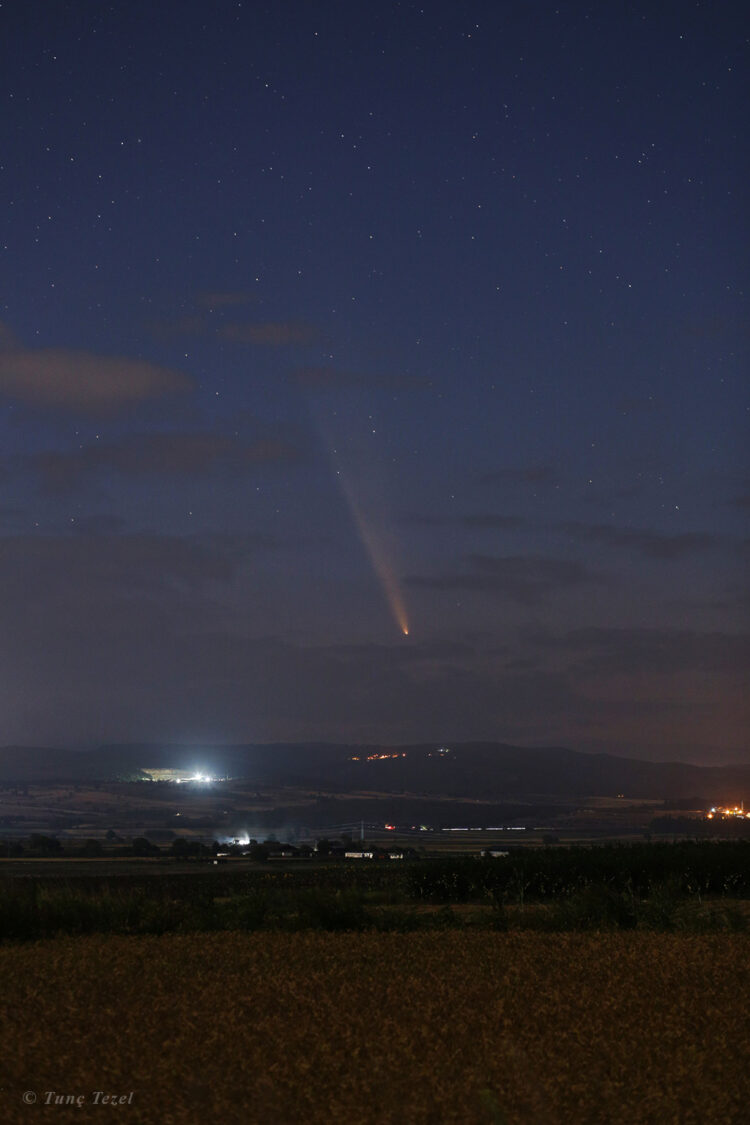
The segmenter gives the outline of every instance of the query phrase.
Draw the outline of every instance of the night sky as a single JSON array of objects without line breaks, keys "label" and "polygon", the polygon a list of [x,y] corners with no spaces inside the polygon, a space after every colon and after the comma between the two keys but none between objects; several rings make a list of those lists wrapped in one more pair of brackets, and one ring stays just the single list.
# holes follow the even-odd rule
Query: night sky
[{"label": "night sky", "polygon": [[91,2],[0,3],[0,485],[0,743],[84,746],[110,741],[248,742],[290,740],[389,742],[484,739],[709,763],[748,760],[748,509],[746,14],[741,3],[345,2],[335,0]]}]

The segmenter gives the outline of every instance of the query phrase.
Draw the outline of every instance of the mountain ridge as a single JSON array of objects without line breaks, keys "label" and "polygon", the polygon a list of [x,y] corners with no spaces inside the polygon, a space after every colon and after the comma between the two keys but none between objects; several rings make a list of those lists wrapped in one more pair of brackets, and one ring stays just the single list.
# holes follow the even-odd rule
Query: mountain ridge
[{"label": "mountain ridge", "polygon": [[683,799],[694,796],[720,802],[750,799],[750,765],[699,766],[680,762],[654,762],[603,753],[586,753],[566,747],[520,747],[500,742],[461,742],[442,747],[435,743],[395,745],[316,743],[256,743],[198,748],[177,743],[109,743],[92,750],[55,749],[47,747],[0,747],[0,784],[136,780],[150,769],[187,769],[222,777],[243,778],[261,786],[300,787],[337,792],[370,791],[399,794],[445,795],[456,798],[503,798],[527,794],[576,796],[619,795],[631,798]]}]

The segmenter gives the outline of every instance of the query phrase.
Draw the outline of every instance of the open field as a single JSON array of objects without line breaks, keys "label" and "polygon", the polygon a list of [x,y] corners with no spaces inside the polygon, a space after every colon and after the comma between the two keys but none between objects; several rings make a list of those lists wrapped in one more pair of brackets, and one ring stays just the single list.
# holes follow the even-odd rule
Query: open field
[{"label": "open field", "polygon": [[[564,1125],[713,1124],[743,1121],[750,1092],[749,1016],[745,999],[750,978],[750,938],[743,935],[685,936],[653,934],[540,935],[437,932],[428,934],[237,934],[66,938],[0,949],[0,993],[4,1001],[1,1118],[10,1125],[28,1125],[43,1112],[56,1122],[109,1120],[113,1109],[92,1104],[95,1090],[131,1099],[113,1110],[119,1120],[154,1125],[212,1122],[392,1125]],[[40,1107],[54,1095],[80,1097],[83,1105]],[[21,1099],[28,1090],[38,1099],[32,1106]]]}]

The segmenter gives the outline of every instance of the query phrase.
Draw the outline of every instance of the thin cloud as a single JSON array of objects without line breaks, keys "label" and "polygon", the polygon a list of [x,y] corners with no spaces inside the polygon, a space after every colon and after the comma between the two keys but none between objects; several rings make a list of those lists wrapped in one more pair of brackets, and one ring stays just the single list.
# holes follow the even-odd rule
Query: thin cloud
[{"label": "thin cloud", "polygon": [[401,515],[399,522],[405,525],[419,527],[464,527],[469,529],[508,530],[515,530],[529,526],[525,517],[493,513],[477,513],[460,516],[448,515],[444,516],[429,514],[414,513]]},{"label": "thin cloud", "polygon": [[614,504],[623,501],[629,501],[644,495],[647,487],[644,481],[629,485],[617,486],[606,486],[602,488],[587,489],[581,498],[586,504],[610,507]]},{"label": "thin cloud", "polygon": [[308,366],[294,369],[291,373],[291,378],[298,386],[311,390],[345,388],[362,386],[365,381],[362,376],[352,372],[334,368],[321,366]]},{"label": "thin cloud", "polygon": [[66,491],[75,486],[81,477],[105,469],[131,476],[167,475],[198,475],[206,473],[223,463],[237,470],[257,465],[291,461],[299,456],[299,451],[286,442],[268,438],[246,443],[226,435],[208,432],[188,433],[139,434],[115,443],[103,444],[97,443],[69,452],[46,452],[33,458],[32,463],[42,477],[46,490],[52,493]]},{"label": "thin cloud", "polygon": [[552,593],[573,588],[588,582],[598,581],[598,577],[579,562],[540,556],[519,556],[497,557],[474,554],[467,558],[472,570],[466,573],[456,573],[433,576],[412,576],[406,580],[409,586],[445,591],[463,591],[495,594],[526,605],[537,604]]},{"label": "thin cloud", "polygon": [[389,375],[370,375],[321,365],[296,367],[291,373],[292,381],[303,389],[311,391],[322,391],[366,387],[366,388],[402,391],[420,391],[430,389],[431,383],[429,379],[401,374]]},{"label": "thin cloud", "polygon": [[644,396],[638,396],[632,395],[622,398],[617,404],[617,412],[623,415],[642,414],[648,414],[660,408],[660,404],[652,395]]},{"label": "thin cloud", "polygon": [[25,529],[29,527],[32,521],[31,517],[28,512],[20,508],[9,505],[2,505],[0,508],[0,528],[4,534],[10,531],[17,532]]},{"label": "thin cloud", "polygon": [[503,483],[530,485],[535,486],[555,486],[559,481],[559,472],[555,467],[549,464],[543,464],[517,468],[504,468],[483,474],[479,481],[484,484]]},{"label": "thin cloud", "polygon": [[116,515],[102,513],[88,516],[78,516],[70,526],[70,530],[73,535],[90,537],[94,538],[111,537],[124,534],[127,526],[125,520]]},{"label": "thin cloud", "polygon": [[192,538],[141,533],[132,535],[113,534],[72,536],[25,535],[0,538],[0,576],[6,589],[19,596],[2,608],[10,615],[20,614],[43,589],[46,597],[94,604],[95,596],[118,588],[123,594],[137,590],[150,592],[178,584],[190,588],[199,588],[212,581],[229,581],[235,572],[235,560],[212,545]]},{"label": "thin cloud", "polygon": [[587,671],[639,675],[673,674],[687,672],[743,674],[750,663],[750,634],[672,629],[587,628],[573,631],[556,640],[548,639],[548,644],[576,659],[577,666]]},{"label": "thin cloud", "polygon": [[192,390],[192,381],[183,373],[142,360],[60,348],[30,349],[19,347],[5,347],[0,350],[0,394],[32,408],[80,412],[95,415],[114,414],[144,402]]},{"label": "thin cloud", "polygon": [[467,528],[503,530],[514,530],[527,526],[527,520],[523,517],[490,513],[478,513],[461,517],[457,522]]},{"label": "thin cloud", "polygon": [[21,345],[17,338],[8,324],[4,322],[0,322],[0,352],[5,351],[13,351],[21,349]]},{"label": "thin cloud", "polygon": [[[181,315],[165,315],[149,322],[147,326],[150,332],[159,339],[167,341],[182,336],[191,336],[224,332],[220,326],[226,310],[239,309],[258,302],[258,296],[250,291],[206,291],[198,294],[192,303],[193,311],[187,311]],[[214,313],[219,314],[216,318],[212,317]]]},{"label": "thin cloud", "polygon": [[679,559],[717,546],[720,540],[716,535],[697,532],[670,534],[638,529],[618,528],[611,525],[588,524],[570,521],[557,524],[558,528],[574,538],[584,542],[594,542],[617,548],[633,549],[650,558],[666,560]]},{"label": "thin cloud", "polygon": [[151,321],[147,324],[148,329],[155,338],[167,341],[178,337],[200,335],[206,332],[208,328],[208,320],[204,314],[188,314],[187,315],[170,319],[163,319]]},{"label": "thin cloud", "polygon": [[323,343],[324,337],[318,328],[304,321],[280,321],[278,322],[230,323],[220,326],[218,335],[223,338],[234,342],[273,347],[297,346],[302,348]]},{"label": "thin cloud", "polygon": [[217,308],[238,307],[256,303],[258,299],[258,295],[251,291],[237,290],[239,291],[210,291],[199,294],[196,299],[196,304],[209,310]]}]

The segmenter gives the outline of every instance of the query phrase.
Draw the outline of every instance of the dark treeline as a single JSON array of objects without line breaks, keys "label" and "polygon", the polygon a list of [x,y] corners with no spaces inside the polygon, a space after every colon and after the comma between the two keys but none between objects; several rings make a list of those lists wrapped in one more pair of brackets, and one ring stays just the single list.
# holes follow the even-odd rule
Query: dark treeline
[{"label": "dark treeline", "polygon": [[411,896],[448,902],[462,902],[488,893],[500,898],[544,901],[569,895],[593,884],[599,884],[620,892],[627,890],[647,896],[655,886],[668,882],[684,894],[749,896],[750,892],[750,840],[712,842],[645,843],[517,850],[496,859],[445,859],[411,864],[405,873]]},{"label": "dark treeline", "polygon": [[520,846],[497,858],[459,857],[407,859],[399,862],[328,859],[313,864],[289,862],[282,865],[259,863],[251,868],[233,869],[231,862],[221,865],[199,864],[191,871],[174,870],[167,858],[155,869],[143,874],[132,871],[120,874],[110,865],[101,873],[94,868],[68,876],[64,867],[56,874],[15,873],[12,881],[59,887],[63,884],[86,894],[105,890],[146,889],[155,896],[186,900],[237,894],[277,887],[342,890],[358,888],[366,892],[390,893],[397,898],[460,902],[496,895],[516,898],[521,887],[526,899],[540,901],[561,897],[594,883],[646,895],[654,885],[669,881],[686,894],[750,896],[750,840],[729,841],[690,841],[531,848]]},{"label": "dark treeline", "polygon": [[50,876],[5,878],[0,884],[0,940],[29,940],[57,934],[203,932],[222,930],[269,931],[374,929],[404,931],[434,927],[479,926],[494,929],[546,929],[554,931],[593,929],[724,930],[746,928],[749,913],[741,899],[750,898],[750,841],[731,842],[617,845],[591,847],[523,849],[495,858],[451,858],[400,862],[336,862],[291,868],[261,864],[254,870],[235,871],[220,869],[146,876],[55,878]]}]

